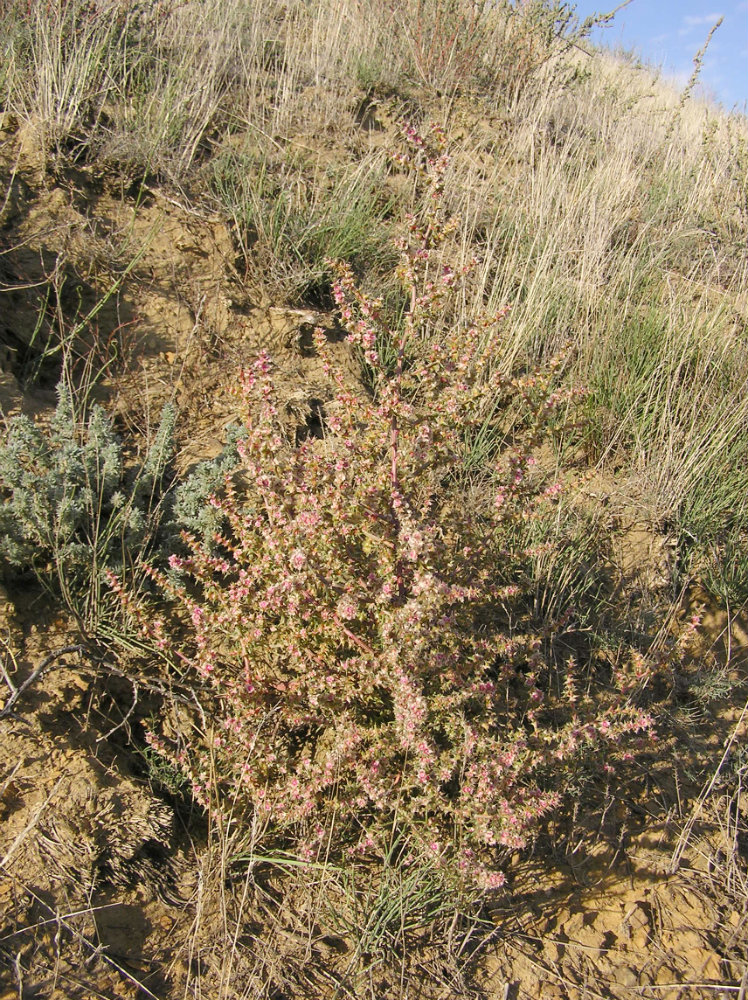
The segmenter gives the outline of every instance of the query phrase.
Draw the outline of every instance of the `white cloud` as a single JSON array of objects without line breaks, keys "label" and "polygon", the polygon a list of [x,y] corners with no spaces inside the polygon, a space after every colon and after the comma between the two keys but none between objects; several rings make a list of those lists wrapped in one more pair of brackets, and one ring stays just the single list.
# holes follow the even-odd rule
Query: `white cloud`
[{"label": "white cloud", "polygon": [[716,12],[701,16],[697,16],[687,15],[683,17],[682,25],[678,30],[678,35],[681,37],[691,34],[695,29],[706,26],[711,26],[725,16]]},{"label": "white cloud", "polygon": [[711,13],[703,16],[696,16],[686,15],[683,19],[686,26],[690,28],[713,23],[724,16],[722,13]]}]

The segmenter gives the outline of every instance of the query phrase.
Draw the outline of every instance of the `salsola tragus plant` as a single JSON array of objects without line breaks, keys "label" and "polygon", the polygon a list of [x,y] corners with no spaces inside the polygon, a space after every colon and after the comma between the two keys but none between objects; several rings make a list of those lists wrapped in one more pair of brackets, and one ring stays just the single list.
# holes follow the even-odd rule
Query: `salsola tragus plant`
[{"label": "salsola tragus plant", "polygon": [[[338,264],[334,295],[350,342],[364,353],[373,391],[353,390],[328,359],[336,399],[327,407],[323,438],[291,443],[284,433],[270,358],[264,355],[240,375],[248,435],[239,443],[242,487],[227,477],[221,496],[210,500],[228,524],[211,544],[185,535],[190,555],[171,557],[171,572],[151,572],[171,607],[159,609],[137,600],[112,578],[126,605],[181,675],[200,679],[212,702],[198,730],[173,742],[154,730],[149,742],[186,774],[199,801],[303,856],[385,857],[394,836],[411,851],[457,867],[472,884],[500,885],[503,853],[523,845],[560,798],[564,775],[585,752],[625,753],[628,739],[646,739],[652,722],[634,699],[650,668],[641,656],[619,659],[598,696],[573,660],[560,673],[547,662],[542,639],[519,628],[525,605],[525,525],[556,499],[557,487],[535,474],[531,450],[569,396],[553,388],[553,370],[511,378],[494,365],[504,315],[483,315],[466,325],[444,320],[466,274],[443,263],[443,252],[455,224],[443,212],[443,190],[448,164],[442,133],[436,128],[425,138],[406,128],[409,152],[396,158],[404,168],[417,170],[425,187],[422,212],[409,218],[397,273],[409,300],[402,327],[387,329],[379,303],[361,294],[348,267]],[[522,399],[527,414],[518,444],[499,447],[485,481],[490,500],[481,507],[460,502],[452,488],[472,428],[483,426],[498,397]],[[383,364],[377,345],[394,342],[396,361]],[[317,330],[315,347],[326,357],[325,336]]]}]

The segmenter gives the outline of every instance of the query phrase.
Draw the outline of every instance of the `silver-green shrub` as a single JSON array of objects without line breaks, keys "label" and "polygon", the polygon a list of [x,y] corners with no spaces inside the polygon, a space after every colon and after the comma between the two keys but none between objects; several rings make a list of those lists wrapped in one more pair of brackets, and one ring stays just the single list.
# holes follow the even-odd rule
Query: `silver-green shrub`
[{"label": "silver-green shrub", "polygon": [[0,572],[7,578],[34,575],[49,591],[58,596],[88,633],[102,633],[112,628],[111,612],[117,613],[100,585],[107,571],[123,575],[139,588],[145,582],[139,570],[145,561],[157,565],[178,548],[180,533],[185,530],[208,543],[222,526],[220,513],[207,503],[236,464],[236,432],[218,457],[201,463],[180,482],[171,470],[175,449],[175,409],[170,403],[164,407],[156,434],[140,462],[127,460],[125,448],[104,408],[96,404],[83,414],[69,385],[62,381],[58,387],[58,404],[48,424],[36,423],[23,414],[9,419],[0,438]]},{"label": "silver-green shrub", "polygon": [[57,593],[81,623],[90,628],[99,616],[100,585],[104,571],[115,567],[129,575],[145,553],[151,558],[165,509],[164,499],[171,486],[170,464],[174,453],[175,412],[169,404],[164,408],[157,433],[140,464],[128,465],[110,418],[101,406],[94,405],[87,415],[79,415],[70,385],[59,383],[57,406],[46,428],[21,415],[10,418],[0,441],[0,560],[5,576],[32,573],[50,590]]}]

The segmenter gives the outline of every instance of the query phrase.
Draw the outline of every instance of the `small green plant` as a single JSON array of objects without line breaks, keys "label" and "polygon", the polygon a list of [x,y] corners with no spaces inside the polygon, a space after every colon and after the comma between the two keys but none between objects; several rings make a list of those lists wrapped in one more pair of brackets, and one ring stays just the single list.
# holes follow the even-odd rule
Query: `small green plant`
[{"label": "small green plant", "polygon": [[0,553],[6,572],[33,572],[42,583],[61,596],[65,605],[87,630],[94,628],[102,613],[102,586],[104,570],[114,568],[130,576],[131,569],[153,545],[163,512],[162,499],[170,484],[169,464],[173,454],[174,410],[168,405],[147,454],[137,469],[127,469],[121,444],[103,408],[93,406],[85,419],[78,413],[71,387],[62,381],[58,387],[58,404],[46,431],[23,415],[10,419],[0,445]]},{"label": "small green plant", "polygon": [[707,552],[699,551],[705,564],[701,572],[705,585],[710,592],[718,596],[728,609],[744,607],[748,596],[748,530],[746,510],[736,512],[734,523],[716,537],[716,531],[704,546],[704,539],[698,539]]},{"label": "small green plant", "polygon": [[447,938],[447,929],[459,912],[464,887],[453,877],[455,873],[439,863],[439,858],[415,849],[395,832],[382,860],[377,879],[372,881],[364,866],[353,864],[331,871],[325,905],[331,927],[346,940],[355,942],[346,970],[349,976],[359,969],[411,953],[418,938],[433,933],[435,926],[443,927]]},{"label": "small green plant", "polygon": [[[142,759],[149,780],[172,795],[177,796],[185,792],[188,782],[182,770],[174,766],[150,746],[146,745],[136,751]],[[151,719],[151,725],[155,725],[155,720]]]},{"label": "small green plant", "polygon": [[[350,343],[362,350],[372,376],[373,394],[352,392],[327,355],[321,330],[315,343],[338,390],[326,416],[325,438],[295,443],[284,439],[270,358],[264,355],[240,378],[247,415],[247,437],[239,444],[244,489],[226,481],[223,495],[210,501],[229,525],[211,544],[185,534],[189,555],[170,557],[171,572],[150,571],[172,611],[157,610],[109,577],[125,606],[178,672],[199,678],[214,697],[201,738],[191,733],[176,747],[155,730],[150,744],[189,776],[197,800],[235,822],[262,823],[272,839],[301,858],[385,859],[395,840],[403,845],[405,868],[424,855],[458,873],[465,884],[496,887],[504,881],[497,865],[506,853],[524,844],[562,797],[562,778],[590,750],[619,757],[629,740],[646,739],[653,721],[635,702],[653,667],[640,655],[620,656],[593,698],[594,679],[570,660],[559,673],[544,653],[541,637],[522,630],[528,561],[525,526],[558,492],[533,473],[533,448],[555,412],[569,401],[545,371],[510,378],[493,365],[504,314],[441,329],[447,298],[459,292],[461,276],[440,258],[444,238],[453,228],[441,201],[448,162],[441,131],[435,127],[426,140],[408,127],[409,152],[396,158],[402,167],[416,171],[426,188],[422,215],[409,217],[397,272],[409,302],[400,330],[383,331],[379,303],[361,293],[348,266],[338,265],[334,294]],[[522,442],[507,446],[493,458],[490,501],[480,509],[450,499],[449,484],[465,453],[465,430],[483,422],[495,396],[512,388],[529,412]],[[398,345],[394,370],[382,364],[375,346],[384,333]]]}]

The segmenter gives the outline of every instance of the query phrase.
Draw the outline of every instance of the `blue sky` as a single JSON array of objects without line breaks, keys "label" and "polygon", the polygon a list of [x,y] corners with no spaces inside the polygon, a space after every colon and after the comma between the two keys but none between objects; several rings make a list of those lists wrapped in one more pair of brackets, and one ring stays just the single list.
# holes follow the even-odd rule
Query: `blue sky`
[{"label": "blue sky", "polygon": [[[679,85],[685,85],[693,71],[693,58],[703,45],[711,26],[722,16],[724,21],[713,37],[704,59],[700,80],[709,95],[717,99],[728,111],[736,107],[743,112],[748,111],[748,0],[631,0],[630,5],[618,12],[609,26],[593,33],[593,40],[613,48],[621,46],[628,50],[635,50],[647,63],[662,67],[664,75],[675,78]],[[615,0],[591,2],[587,0],[572,0],[580,20],[595,12],[612,10],[616,4]]]}]

